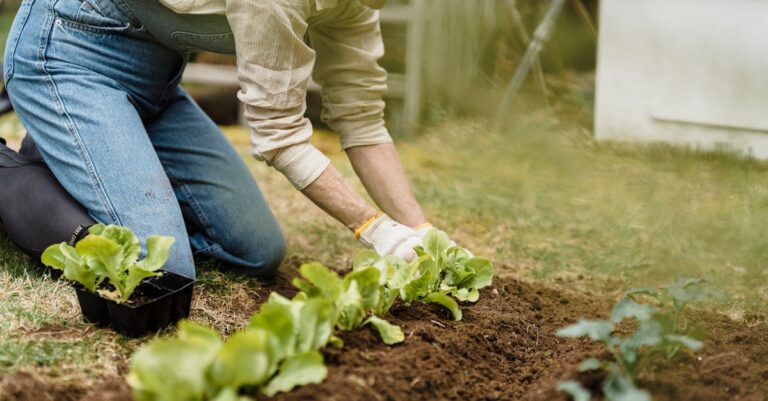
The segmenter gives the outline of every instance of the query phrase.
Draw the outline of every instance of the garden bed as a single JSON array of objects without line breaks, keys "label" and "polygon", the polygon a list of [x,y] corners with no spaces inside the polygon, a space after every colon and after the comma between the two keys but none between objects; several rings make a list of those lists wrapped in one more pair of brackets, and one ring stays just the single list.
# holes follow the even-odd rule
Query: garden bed
[{"label": "garden bed", "polygon": [[[385,346],[371,329],[340,333],[346,344],[342,350],[329,348],[324,351],[330,375],[323,384],[306,386],[277,396],[276,400],[537,400],[566,399],[552,390],[559,380],[576,377],[576,365],[586,356],[601,356],[600,348],[586,341],[561,339],[554,335],[555,331],[581,317],[601,318],[606,316],[615,300],[587,298],[508,278],[496,278],[493,288],[484,290],[478,304],[466,307],[463,321],[454,322],[446,311],[438,306],[420,305],[393,308],[390,321],[403,327],[406,337],[405,343],[393,347]],[[655,400],[731,399],[764,401],[768,395],[768,328],[764,323],[751,324],[735,322],[722,315],[699,312],[696,321],[703,325],[709,335],[702,350],[695,353],[681,352],[672,361],[654,360],[652,372],[643,376],[640,385],[652,391]],[[130,390],[119,377],[101,377],[87,383],[66,384],[24,373],[17,373],[0,378],[0,401],[79,400],[113,401],[130,399]],[[289,295],[295,292],[285,275],[264,288]],[[597,385],[599,378],[584,376],[583,383]]]}]

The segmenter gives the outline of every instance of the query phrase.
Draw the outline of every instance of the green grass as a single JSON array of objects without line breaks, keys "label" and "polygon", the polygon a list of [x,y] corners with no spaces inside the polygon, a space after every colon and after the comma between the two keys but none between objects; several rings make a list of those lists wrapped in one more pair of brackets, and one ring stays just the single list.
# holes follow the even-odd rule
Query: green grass
[{"label": "green grass", "polygon": [[473,123],[439,126],[417,143],[406,146],[403,155],[415,180],[418,196],[438,221],[480,254],[488,254],[518,272],[536,278],[567,278],[589,273],[603,277],[619,278],[619,282],[606,285],[621,290],[636,286],[657,285],[673,281],[675,276],[706,277],[728,296],[719,307],[734,314],[765,318],[768,293],[768,246],[764,246],[768,233],[768,164],[744,160],[724,154],[700,154],[664,146],[643,146],[595,144],[582,127],[560,122],[547,114],[518,120],[497,133]]},{"label": "green grass", "polygon": [[[497,132],[475,121],[455,121],[426,129],[417,139],[399,143],[404,163],[412,178],[417,195],[435,224],[449,232],[459,243],[495,261],[501,274],[540,280],[587,293],[613,295],[628,288],[667,283],[679,275],[705,277],[727,296],[710,307],[747,319],[765,319],[768,283],[768,204],[767,165],[726,155],[698,154],[662,146],[645,147],[594,143],[584,128],[572,122],[558,120],[550,111],[522,116]],[[124,372],[128,355],[141,341],[129,340],[82,323],[73,291],[66,285],[34,270],[8,241],[0,241],[0,373],[29,368],[57,377]],[[289,256],[305,260],[313,259],[338,267],[347,266],[359,246],[350,233],[296,192],[281,175],[248,157],[247,131],[233,127],[226,132],[248,163],[280,220],[289,242]],[[268,284],[233,278],[203,267],[192,317],[225,332],[231,332],[247,322],[247,313]],[[347,177],[353,178],[353,171],[338,148],[335,137],[321,134],[315,140]],[[4,123],[11,132],[19,129],[10,119]]]}]

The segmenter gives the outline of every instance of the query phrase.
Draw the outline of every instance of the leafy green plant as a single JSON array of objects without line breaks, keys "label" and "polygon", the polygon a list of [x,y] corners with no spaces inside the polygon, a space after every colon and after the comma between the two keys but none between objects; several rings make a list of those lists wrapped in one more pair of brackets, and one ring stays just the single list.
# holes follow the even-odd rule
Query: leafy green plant
[{"label": "leafy green plant", "polygon": [[342,278],[337,273],[318,263],[311,263],[300,266],[301,278],[294,279],[292,283],[310,298],[318,297],[326,300],[334,306],[334,312],[333,321],[339,330],[353,330],[368,324],[372,325],[378,332],[386,344],[394,344],[404,341],[404,335],[400,327],[392,324],[374,314],[377,310],[385,313],[389,309],[382,304],[382,295],[384,290],[380,283],[382,275],[379,269],[371,267],[354,270]]},{"label": "leafy green plant", "polygon": [[[73,247],[65,243],[56,244],[47,248],[41,256],[42,263],[49,267],[63,271],[63,276],[68,280],[80,283],[85,289],[120,303],[128,302],[135,289],[145,279],[160,275],[159,270],[167,260],[174,238],[162,236],[151,236],[146,240],[147,255],[143,260],[138,260],[141,249],[139,240],[128,228],[112,225],[97,224],[89,228],[89,234]],[[115,289],[99,288],[105,280]]]},{"label": "leafy green plant", "polygon": [[181,322],[177,338],[156,340],[137,351],[132,358],[131,371],[127,379],[136,401],[246,401],[252,398],[240,395],[244,388],[270,396],[302,385],[321,382],[328,375],[320,349],[328,343],[332,336],[332,306],[323,299],[309,299],[301,293],[291,301],[273,292],[269,300],[251,320],[246,329],[233,335],[224,342],[212,329],[189,322]]},{"label": "leafy green plant", "polygon": [[463,302],[476,302],[479,298],[479,290],[491,285],[494,272],[493,265],[487,259],[475,257],[468,251],[453,244],[444,232],[437,230],[431,230],[425,235],[423,247],[414,248],[420,258],[413,263],[402,273],[399,282],[403,285],[400,289],[400,297],[406,302],[418,301],[441,304],[452,312],[455,320],[462,320],[462,313],[456,300]]},{"label": "leafy green plant", "polygon": [[[701,287],[703,280],[697,279],[680,278],[673,284],[660,289],[642,288],[630,290],[612,309],[610,320],[582,320],[557,332],[557,336],[571,338],[585,337],[603,344],[611,353],[614,360],[606,361],[590,358],[583,361],[578,368],[580,372],[602,369],[609,374],[600,387],[608,401],[647,401],[651,399],[648,392],[637,387],[635,383],[642,363],[654,354],[663,353],[670,359],[681,348],[697,350],[704,346],[702,342],[688,335],[685,326],[680,323],[683,309],[691,302],[712,294]],[[577,401],[589,400],[590,393],[575,381],[566,381],[559,384],[558,389],[567,393]],[[633,320],[637,323],[635,330],[625,337],[615,333],[616,326],[626,320]],[[656,304],[642,303],[638,302],[642,296],[649,296],[656,300]]]},{"label": "leafy green plant", "polygon": [[494,269],[489,260],[472,256],[468,251],[453,244],[444,232],[432,229],[425,236],[423,246],[415,248],[419,258],[411,263],[393,256],[381,256],[370,250],[360,252],[354,259],[352,272],[343,277],[318,263],[306,264],[300,267],[301,278],[294,279],[293,284],[310,297],[322,297],[332,302],[336,308],[336,326],[342,330],[351,330],[369,324],[375,327],[386,344],[393,344],[403,341],[404,337],[401,329],[380,317],[387,314],[398,298],[407,303],[417,302],[436,303],[446,307],[457,321],[462,319],[462,312],[457,301],[464,302],[476,302],[479,298],[479,289],[491,285]]},{"label": "leafy green plant", "polygon": [[434,302],[447,306],[459,320],[462,316],[457,301],[477,302],[480,288],[490,285],[494,269],[488,260],[472,257],[469,252],[453,245],[444,233],[435,231],[427,236],[424,247],[416,249],[420,258],[411,264],[392,256],[382,257],[371,251],[363,251],[355,258],[352,271],[343,276],[318,263],[308,263],[300,267],[300,276],[292,282],[300,291],[290,300],[274,292],[269,299],[252,318],[245,329],[224,341],[213,330],[187,322],[181,323],[178,337],[153,341],[134,354],[128,379],[137,401],[246,401],[251,399],[242,393],[252,394],[257,391],[267,396],[290,390],[296,386],[323,381],[328,373],[319,350],[329,344],[342,347],[342,341],[332,333],[336,330],[352,330],[367,325],[373,326],[387,345],[404,341],[403,331],[383,318],[399,298],[407,302],[417,301]]}]

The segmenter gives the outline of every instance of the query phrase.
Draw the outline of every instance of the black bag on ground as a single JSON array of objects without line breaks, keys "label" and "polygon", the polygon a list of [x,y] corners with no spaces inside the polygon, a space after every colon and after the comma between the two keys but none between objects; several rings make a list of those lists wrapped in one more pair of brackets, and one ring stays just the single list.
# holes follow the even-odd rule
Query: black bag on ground
[{"label": "black bag on ground", "polygon": [[18,153],[6,146],[4,140],[0,139],[0,232],[5,234],[28,255],[38,262],[41,254],[48,246],[63,242],[73,244],[87,233],[87,228],[96,223],[84,208],[65,190],[42,160],[38,157]]}]

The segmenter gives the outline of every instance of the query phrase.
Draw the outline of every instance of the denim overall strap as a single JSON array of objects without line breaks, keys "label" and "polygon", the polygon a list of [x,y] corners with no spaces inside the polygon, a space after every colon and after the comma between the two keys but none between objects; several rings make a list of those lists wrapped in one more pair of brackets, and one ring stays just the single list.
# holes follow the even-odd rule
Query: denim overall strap
[{"label": "denim overall strap", "polygon": [[234,36],[225,15],[209,14],[205,15],[191,14],[178,14],[161,4],[159,0],[111,0],[120,3],[124,3],[130,13],[139,20],[146,30],[159,42],[170,48],[182,52],[209,51],[217,53],[234,54],[235,50]]}]

